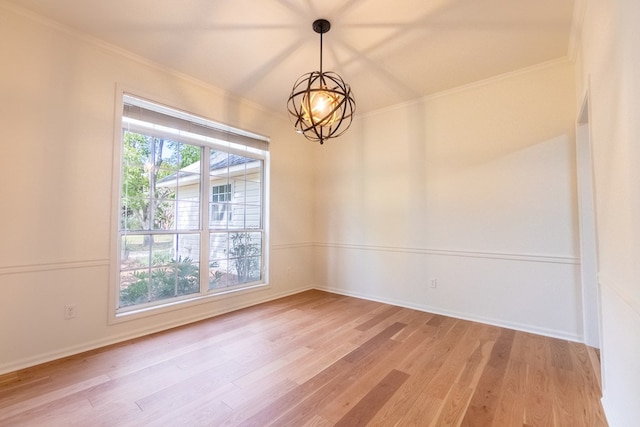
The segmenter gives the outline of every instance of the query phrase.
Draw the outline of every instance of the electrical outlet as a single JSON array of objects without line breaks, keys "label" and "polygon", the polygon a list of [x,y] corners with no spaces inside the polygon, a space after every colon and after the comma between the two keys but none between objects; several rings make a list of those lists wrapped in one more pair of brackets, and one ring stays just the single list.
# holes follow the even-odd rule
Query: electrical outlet
[{"label": "electrical outlet", "polygon": [[433,288],[437,288],[437,278],[436,280],[435,278],[430,280],[430,287]]},{"label": "electrical outlet", "polygon": [[76,305],[74,304],[69,304],[64,306],[64,319],[68,320],[76,317],[77,313]]}]

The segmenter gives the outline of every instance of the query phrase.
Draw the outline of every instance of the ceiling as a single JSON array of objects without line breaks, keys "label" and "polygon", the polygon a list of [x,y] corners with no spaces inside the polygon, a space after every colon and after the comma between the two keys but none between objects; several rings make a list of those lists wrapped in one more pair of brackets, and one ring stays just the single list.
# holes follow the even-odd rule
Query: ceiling
[{"label": "ceiling", "polygon": [[331,20],[332,28],[324,37],[323,71],[337,71],[352,88],[359,112],[371,111],[544,62],[569,56],[574,0],[188,0],[10,0],[15,4],[138,55],[272,109],[286,113],[286,100],[298,76],[319,69],[319,35],[312,30],[312,22],[319,17]]}]

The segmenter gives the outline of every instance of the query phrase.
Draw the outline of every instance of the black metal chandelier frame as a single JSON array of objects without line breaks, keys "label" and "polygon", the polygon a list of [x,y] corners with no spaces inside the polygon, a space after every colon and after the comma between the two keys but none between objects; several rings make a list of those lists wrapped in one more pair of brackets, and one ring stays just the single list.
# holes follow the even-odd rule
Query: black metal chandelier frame
[{"label": "black metal chandelier frame", "polygon": [[[355,101],[349,85],[345,83],[339,75],[333,72],[323,72],[323,34],[329,31],[331,24],[325,19],[319,19],[313,22],[313,30],[320,35],[320,71],[314,71],[303,75],[295,83],[288,101],[288,110],[296,131],[304,135],[307,139],[323,144],[325,140],[340,136],[350,127],[356,107]],[[315,94],[323,94],[337,101],[332,104],[332,108],[321,117],[308,113],[313,110],[311,103]]]}]

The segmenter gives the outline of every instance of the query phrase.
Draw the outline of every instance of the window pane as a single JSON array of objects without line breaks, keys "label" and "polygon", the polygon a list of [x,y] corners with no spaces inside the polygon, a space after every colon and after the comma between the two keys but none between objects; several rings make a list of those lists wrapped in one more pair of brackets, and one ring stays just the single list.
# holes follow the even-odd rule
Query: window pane
[{"label": "window pane", "polygon": [[157,301],[199,292],[199,264],[188,258],[183,258],[167,267],[157,268],[151,269],[151,278],[150,282],[151,290],[151,301]]},{"label": "window pane", "polygon": [[150,159],[158,168],[162,167],[174,170],[178,169],[178,154],[176,149],[179,144],[164,138],[152,137],[151,138],[150,146],[153,148],[150,154]]},{"label": "window pane", "polygon": [[175,201],[161,199],[160,200],[156,200],[151,204],[153,208],[153,230],[175,230]]},{"label": "window pane", "polygon": [[153,239],[152,254],[151,259],[153,267],[165,266],[170,265],[175,258],[175,245],[174,241],[177,236],[170,234],[172,235],[164,235],[144,236]]},{"label": "window pane", "polygon": [[256,180],[249,179],[245,181],[246,193],[245,203],[252,204],[262,204],[261,196],[262,185],[260,181],[260,173],[256,173],[251,176]]},{"label": "window pane", "polygon": [[229,262],[225,259],[217,259],[219,260],[210,261],[209,266],[209,289],[211,290],[223,288],[229,286],[228,282],[230,277],[228,270]]},{"label": "window pane", "polygon": [[120,275],[120,307],[143,303],[147,302],[149,297],[149,274],[147,269],[144,270],[122,271]]},{"label": "window pane", "polygon": [[121,269],[132,269],[150,266],[149,265],[150,253],[150,247],[149,236],[139,235],[126,235],[121,238]]},{"label": "window pane", "polygon": [[261,228],[262,208],[258,205],[248,205],[242,204],[238,205],[234,204],[231,208],[230,218],[233,218],[229,222],[229,229],[240,229]]},{"label": "window pane", "polygon": [[228,250],[228,233],[210,233],[210,253],[209,260],[219,260],[227,258]]},{"label": "window pane", "polygon": [[178,255],[176,260],[179,262],[189,260],[192,262],[198,262],[200,255],[200,234],[180,234],[176,236],[177,240],[177,253]]},{"label": "window pane", "polygon": [[231,229],[244,229],[246,223],[245,208],[245,204],[234,204],[230,206],[231,210],[231,215],[230,213],[232,219],[229,223],[228,228]]},{"label": "window pane", "polygon": [[150,185],[149,178],[149,174],[142,165],[130,166],[123,166],[123,180],[122,193],[123,197],[137,197],[144,196],[144,198],[148,198]]},{"label": "window pane", "polygon": [[194,145],[186,144],[179,144],[178,148],[179,162],[180,168],[183,169],[190,165],[197,165],[197,168],[191,168],[190,170],[197,173],[199,176],[200,172],[200,164],[202,153],[202,148]]},{"label": "window pane", "polygon": [[246,197],[246,187],[245,182],[243,175],[239,177],[234,177],[233,181],[234,183],[234,187],[233,202],[238,204],[245,203]]},{"label": "window pane", "polygon": [[215,289],[227,287],[227,281],[229,276],[228,271],[228,262],[227,258],[228,252],[228,233],[210,233],[209,276],[209,289]]},{"label": "window pane", "polygon": [[262,240],[262,233],[260,232],[250,232],[246,233],[247,236],[247,240],[256,246],[258,253],[260,252]]},{"label": "window pane", "polygon": [[180,258],[180,262],[176,263],[177,275],[177,295],[185,295],[200,292],[200,286],[199,263],[192,260],[192,259],[188,257],[186,258]]},{"label": "window pane", "polygon": [[176,221],[176,226],[178,230],[198,230],[200,222],[200,203],[197,201],[187,201],[181,200],[177,202],[176,211],[177,216]]},{"label": "window pane", "polygon": [[148,206],[148,198],[147,200],[136,198],[128,198],[122,200],[120,224],[122,230],[141,230],[145,229],[145,223],[143,214],[146,210],[146,206]]},{"label": "window pane", "polygon": [[168,187],[175,190],[175,184],[178,171],[176,168],[171,165],[164,163],[160,164],[162,165],[156,167],[155,176],[157,187],[158,188]]},{"label": "window pane", "polygon": [[246,205],[245,210],[245,228],[249,228],[249,229],[253,228],[258,229],[256,228],[261,228],[262,210],[261,206],[257,205]]},{"label": "window pane", "polygon": [[210,169],[209,174],[212,178],[216,177],[219,179],[225,179],[228,174],[229,158],[230,155],[228,153],[217,151],[212,150],[210,154]]},{"label": "window pane", "polygon": [[163,268],[157,268],[151,269],[150,285],[151,289],[151,301],[161,300],[177,296],[176,288],[177,284],[177,279],[176,270],[173,268],[161,267]]},{"label": "window pane", "polygon": [[227,203],[211,203],[210,206],[210,227],[214,229],[224,229],[228,228],[229,221],[232,219],[232,211],[230,205]]},{"label": "window pane", "polygon": [[260,277],[260,267],[261,244],[260,233],[231,233],[229,238],[230,240],[229,257],[230,263],[230,269],[229,273],[236,276],[237,283],[243,283],[251,281],[251,277]]},{"label": "window pane", "polygon": [[195,174],[182,171],[178,173],[177,179],[173,178],[174,180],[174,184],[177,184],[177,198],[181,200],[185,200],[200,201],[200,176]]},{"label": "window pane", "polygon": [[247,269],[247,273],[246,277],[245,282],[249,282],[256,281],[261,279],[261,257],[257,256],[252,257],[247,257],[245,261],[249,267]]},{"label": "window pane", "polygon": [[123,166],[138,166],[143,167],[148,161],[151,150],[149,143],[150,138],[138,133],[125,131],[123,137]]}]

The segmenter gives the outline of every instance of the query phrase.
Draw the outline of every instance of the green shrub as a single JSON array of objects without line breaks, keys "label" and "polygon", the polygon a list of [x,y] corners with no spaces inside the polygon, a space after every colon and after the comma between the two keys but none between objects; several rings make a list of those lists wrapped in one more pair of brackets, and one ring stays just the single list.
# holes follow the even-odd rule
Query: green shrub
[{"label": "green shrub", "polygon": [[230,256],[232,259],[232,263],[236,271],[238,279],[238,283],[243,283],[254,280],[260,279],[260,269],[261,251],[260,244],[256,243],[252,243],[251,233],[235,233],[230,236],[231,240]]},{"label": "green shrub", "polygon": [[152,301],[171,298],[176,296],[199,292],[199,269],[197,264],[193,262],[190,257],[181,258],[176,259],[171,259],[170,266],[151,270],[151,276],[147,271],[135,272],[133,275],[136,280],[125,288],[120,290],[120,306],[122,307]]}]

